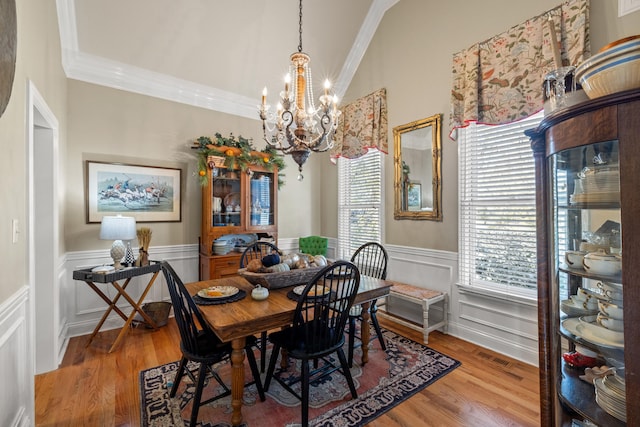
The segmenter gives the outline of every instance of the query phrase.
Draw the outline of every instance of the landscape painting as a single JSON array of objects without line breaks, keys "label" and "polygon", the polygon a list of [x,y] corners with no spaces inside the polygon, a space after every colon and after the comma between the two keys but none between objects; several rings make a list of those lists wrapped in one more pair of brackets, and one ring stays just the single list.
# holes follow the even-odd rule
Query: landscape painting
[{"label": "landscape painting", "polygon": [[114,163],[87,161],[86,166],[85,197],[86,197],[87,223],[100,223],[104,215],[115,215],[132,216],[136,218],[136,222],[172,222],[181,221],[181,169]]}]

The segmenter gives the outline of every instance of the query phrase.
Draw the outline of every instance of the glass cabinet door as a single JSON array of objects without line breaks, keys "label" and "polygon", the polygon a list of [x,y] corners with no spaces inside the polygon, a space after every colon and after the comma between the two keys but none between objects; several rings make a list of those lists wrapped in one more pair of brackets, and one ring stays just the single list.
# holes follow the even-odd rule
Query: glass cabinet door
[{"label": "glass cabinet door", "polygon": [[211,227],[215,228],[232,226],[236,227],[241,226],[242,222],[241,176],[239,171],[222,168],[214,168],[211,175],[212,183],[211,187],[212,191],[211,212],[212,217]]},{"label": "glass cabinet door", "polygon": [[249,224],[248,228],[257,229],[269,228],[275,225],[275,198],[277,182],[273,172],[254,172],[250,179],[249,194],[250,205],[249,214]]},{"label": "glass cabinet door", "polygon": [[551,283],[553,323],[557,332],[556,361],[558,399],[573,419],[588,420],[597,424],[610,426],[623,425],[626,415],[624,383],[624,349],[622,279],[622,263],[620,199],[620,173],[618,163],[618,141],[608,141],[564,150],[550,157],[550,163],[553,237],[550,242],[552,271]]}]

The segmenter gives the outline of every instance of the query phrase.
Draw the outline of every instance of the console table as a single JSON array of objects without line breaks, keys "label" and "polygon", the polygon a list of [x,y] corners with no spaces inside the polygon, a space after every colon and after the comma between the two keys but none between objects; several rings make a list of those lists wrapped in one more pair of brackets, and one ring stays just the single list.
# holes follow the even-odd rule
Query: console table
[{"label": "console table", "polygon": [[[83,281],[93,289],[105,302],[108,306],[108,308],[95,328],[89,340],[86,345],[88,347],[97,334],[111,312],[114,311],[125,321],[125,323],[115,341],[110,348],[109,353],[113,351],[123,338],[137,313],[143,318],[147,325],[155,330],[157,326],[153,319],[146,313],[142,310],[141,305],[156,279],[161,269],[161,264],[152,260],[150,265],[141,267],[132,267],[105,273],[94,272],[90,269],[77,270],[73,272],[73,279]],[[153,274],[139,298],[136,302],[126,291],[131,279],[145,274]],[[117,292],[117,295],[111,300],[95,283],[110,283]],[[128,316],[116,305],[121,296],[130,304],[133,309]],[[121,286],[118,282],[123,280],[125,281]]]}]

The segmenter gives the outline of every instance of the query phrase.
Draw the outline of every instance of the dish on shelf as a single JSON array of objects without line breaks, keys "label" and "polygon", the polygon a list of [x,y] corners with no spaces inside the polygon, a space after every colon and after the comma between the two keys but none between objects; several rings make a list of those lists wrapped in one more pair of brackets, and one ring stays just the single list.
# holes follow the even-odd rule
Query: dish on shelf
[{"label": "dish on shelf", "polygon": [[565,251],[565,260],[566,264],[569,268],[580,269],[584,269],[582,264],[584,256],[588,253],[585,251]]},{"label": "dish on shelf", "polygon": [[[562,325],[568,332],[593,344],[603,347],[617,349],[624,349],[623,333],[619,332],[609,331],[588,321],[590,319],[584,319],[572,317],[562,321]],[[592,318],[595,322],[595,316],[585,316]]]},{"label": "dish on shelf", "polygon": [[614,192],[592,192],[588,193],[576,194],[570,196],[570,204],[585,203],[612,203],[620,201],[620,194],[619,190]]},{"label": "dish on shelf", "polygon": [[208,299],[214,299],[227,298],[236,295],[239,291],[239,289],[233,286],[213,286],[208,288],[202,289],[198,291],[197,295],[203,298]]},{"label": "dish on shelf", "polygon": [[[614,376],[609,376],[607,377],[594,379],[594,383],[596,396],[596,403],[605,411],[614,417],[622,421],[626,422],[626,397],[623,390],[621,393],[619,388],[620,384],[616,384],[609,378],[614,378]],[[621,386],[625,386],[623,382]]]},{"label": "dish on shelf", "polygon": [[561,311],[571,317],[578,317],[586,315],[594,315],[598,313],[598,308],[592,309],[586,309],[581,305],[576,305],[572,299],[568,299],[561,302]]},{"label": "dish on shelf", "polygon": [[240,205],[240,193],[234,192],[233,193],[229,193],[224,199],[224,205],[226,209],[227,212],[229,212],[231,207],[235,207]]},{"label": "dish on shelf", "polygon": [[604,250],[601,249],[596,252],[591,252],[585,255],[583,261],[583,265],[586,271],[597,274],[608,275],[615,275],[620,274],[622,266],[622,261],[620,256],[618,255],[607,254]]}]

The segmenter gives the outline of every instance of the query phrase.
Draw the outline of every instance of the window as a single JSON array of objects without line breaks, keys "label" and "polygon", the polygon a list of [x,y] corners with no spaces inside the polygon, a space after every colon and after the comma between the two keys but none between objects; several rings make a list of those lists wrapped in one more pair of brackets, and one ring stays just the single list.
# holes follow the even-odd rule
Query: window
[{"label": "window", "polygon": [[535,178],[534,161],[529,139],[523,132],[527,129],[536,127],[544,115],[540,113],[526,119],[510,124],[494,126],[473,124],[462,130],[459,142],[459,240],[460,284],[535,299],[537,282]]},{"label": "window", "polygon": [[383,171],[382,164],[383,154],[377,150],[370,150],[367,154],[357,159],[338,158],[338,165],[339,172],[338,181],[338,258],[349,259],[356,249],[364,243],[371,241],[382,243],[383,205],[382,195]]}]

